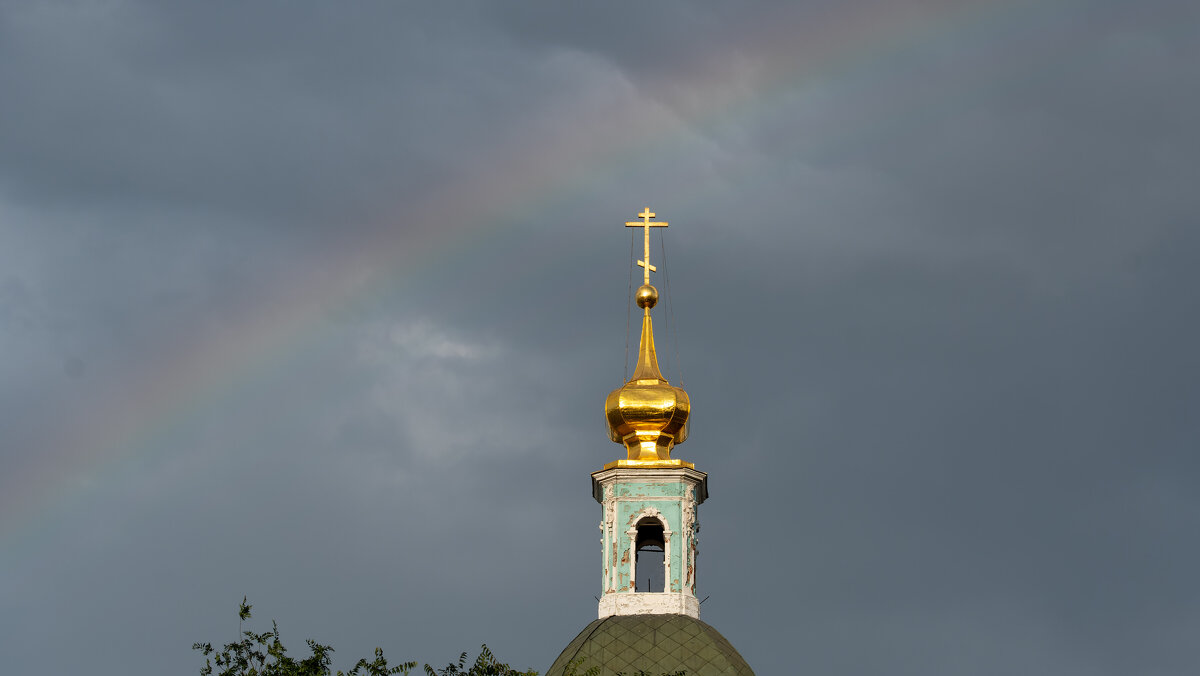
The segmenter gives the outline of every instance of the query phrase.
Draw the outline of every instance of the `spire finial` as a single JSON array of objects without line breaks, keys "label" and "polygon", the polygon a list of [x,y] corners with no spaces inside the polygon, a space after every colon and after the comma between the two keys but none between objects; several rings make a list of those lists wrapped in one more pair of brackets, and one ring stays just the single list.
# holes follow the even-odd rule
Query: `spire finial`
[{"label": "spire finial", "polygon": [[635,300],[638,307],[644,309],[642,333],[640,341],[638,361],[632,380],[642,381],[657,380],[665,383],[658,366],[649,309],[654,307],[658,300],[658,290],[650,284],[650,271],[657,271],[656,267],[649,262],[650,242],[650,227],[667,227],[668,223],[664,221],[651,221],[657,215],[647,207],[638,216],[643,220],[626,222],[626,227],[641,227],[644,231],[644,252],[643,259],[636,262],[644,268],[644,284],[638,288],[635,294]]},{"label": "spire finial", "polygon": [[626,227],[641,227],[644,231],[644,256],[637,264],[644,268],[644,283],[636,292],[636,304],[644,310],[637,366],[629,381],[609,394],[605,407],[611,441],[625,444],[628,457],[616,463],[622,466],[656,467],[692,465],[670,457],[671,448],[687,439],[691,404],[685,391],[670,384],[661,374],[657,361],[650,310],[658,301],[658,292],[649,282],[650,272],[657,270],[649,261],[649,233],[651,227],[666,227],[668,222],[651,220],[655,215],[648,207],[638,214],[642,221],[626,222]]}]

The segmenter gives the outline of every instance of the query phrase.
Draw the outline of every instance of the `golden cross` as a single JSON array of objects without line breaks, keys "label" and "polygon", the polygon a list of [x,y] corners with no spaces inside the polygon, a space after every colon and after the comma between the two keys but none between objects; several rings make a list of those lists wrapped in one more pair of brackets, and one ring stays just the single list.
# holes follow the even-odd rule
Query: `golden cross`
[{"label": "golden cross", "polygon": [[642,221],[627,222],[625,227],[640,227],[644,228],[644,259],[637,261],[638,265],[645,269],[644,276],[644,284],[649,285],[650,281],[650,271],[656,271],[656,267],[649,263],[650,231],[650,227],[667,227],[669,223],[658,221],[652,223],[650,219],[654,218],[656,214],[650,211],[648,207],[642,212],[636,215],[642,218]]}]

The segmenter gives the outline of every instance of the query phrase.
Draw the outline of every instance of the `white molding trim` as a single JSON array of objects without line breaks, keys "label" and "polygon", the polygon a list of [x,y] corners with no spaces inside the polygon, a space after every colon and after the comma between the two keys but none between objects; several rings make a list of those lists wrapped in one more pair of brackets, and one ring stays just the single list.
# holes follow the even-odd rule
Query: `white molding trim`
[{"label": "white molding trim", "polygon": [[603,618],[616,615],[680,614],[700,619],[699,602],[695,596],[685,593],[622,592],[606,594],[599,600],[598,617]]}]

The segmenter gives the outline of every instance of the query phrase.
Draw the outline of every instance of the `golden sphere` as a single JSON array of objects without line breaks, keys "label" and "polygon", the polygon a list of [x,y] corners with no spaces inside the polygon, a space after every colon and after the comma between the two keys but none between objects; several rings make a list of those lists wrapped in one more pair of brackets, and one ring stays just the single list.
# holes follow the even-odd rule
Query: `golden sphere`
[{"label": "golden sphere", "polygon": [[635,295],[637,305],[641,308],[652,308],[656,305],[658,298],[658,291],[654,286],[646,284],[638,288]]}]

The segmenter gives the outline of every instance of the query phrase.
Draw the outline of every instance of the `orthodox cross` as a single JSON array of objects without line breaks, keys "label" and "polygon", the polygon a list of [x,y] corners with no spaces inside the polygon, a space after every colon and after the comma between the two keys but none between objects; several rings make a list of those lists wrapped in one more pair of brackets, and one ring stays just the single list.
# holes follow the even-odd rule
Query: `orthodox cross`
[{"label": "orthodox cross", "polygon": [[651,222],[651,220],[657,214],[650,212],[648,207],[637,215],[642,218],[642,221],[627,222],[625,227],[642,227],[644,230],[644,258],[637,261],[638,265],[645,269],[644,276],[644,284],[649,285],[650,281],[650,271],[656,271],[656,267],[649,263],[650,237],[650,227],[667,227],[669,223],[659,221]]}]

